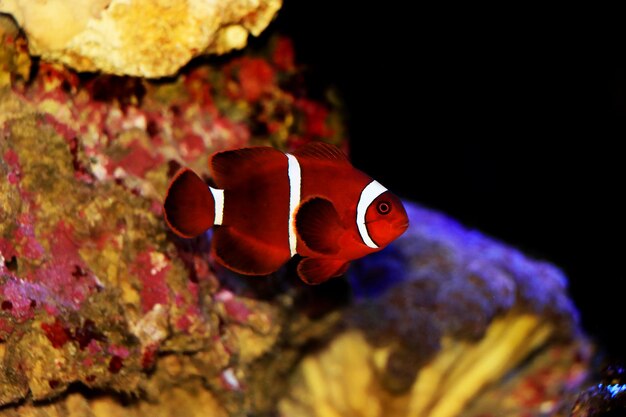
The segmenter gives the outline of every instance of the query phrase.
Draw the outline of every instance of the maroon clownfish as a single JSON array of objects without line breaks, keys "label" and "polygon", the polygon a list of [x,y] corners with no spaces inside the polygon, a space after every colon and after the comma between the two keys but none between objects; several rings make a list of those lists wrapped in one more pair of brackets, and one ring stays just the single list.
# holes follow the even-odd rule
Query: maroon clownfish
[{"label": "maroon clownfish", "polygon": [[221,264],[238,273],[249,275],[265,275],[276,271],[294,255],[302,256],[297,268],[300,278],[308,284],[318,284],[345,272],[350,261],[380,250],[402,234],[408,228],[408,217],[400,199],[376,181],[353,167],[343,152],[333,145],[320,142],[313,142],[302,147],[292,154],[287,154],[270,147],[255,147],[219,152],[212,155],[209,165],[216,188],[209,186],[189,168],[183,168],[172,178],[164,203],[164,217],[170,228],[181,237],[189,238],[199,235],[214,226],[212,246],[213,255]]}]

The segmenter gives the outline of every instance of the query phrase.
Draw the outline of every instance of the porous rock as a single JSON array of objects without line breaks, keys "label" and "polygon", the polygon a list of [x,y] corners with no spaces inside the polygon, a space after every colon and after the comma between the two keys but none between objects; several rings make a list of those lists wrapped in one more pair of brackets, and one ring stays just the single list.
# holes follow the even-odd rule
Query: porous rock
[{"label": "porous rock", "polygon": [[342,143],[331,103],[306,98],[289,39],[272,39],[263,54],[239,56],[216,65],[199,65],[171,80],[155,82],[137,78],[100,75],[79,75],[63,66],[42,62],[32,65],[17,31],[1,25],[0,77],[5,82],[0,88],[0,415],[74,416],[125,415],[133,416],[186,415],[240,416],[273,412],[287,375],[299,357],[299,346],[330,328],[337,317],[328,314],[312,319],[294,300],[306,288],[293,273],[253,279],[232,274],[212,262],[208,235],[192,240],[179,239],[169,232],[162,217],[161,206],[169,178],[183,164],[207,176],[207,156],[214,151],[257,143],[291,151],[301,143],[319,139]]},{"label": "porous rock", "polygon": [[[168,179],[183,164],[207,177],[206,156],[215,150],[265,143],[290,152],[305,142],[320,139],[341,145],[342,123],[330,102],[307,99],[288,39],[274,39],[264,56],[248,54],[216,64],[191,67],[172,80],[156,82],[130,77],[82,75],[43,61],[32,67],[24,39],[0,18],[0,372],[0,416],[162,416],[175,414],[228,416],[275,415],[278,402],[283,416],[418,416],[423,417],[545,415],[560,407],[562,392],[576,390],[587,371],[590,345],[579,329],[576,311],[567,294],[567,279],[559,269],[458,224],[440,214],[408,203],[412,228],[389,249],[355,263],[349,272],[355,304],[339,311],[347,281],[335,279],[315,288],[305,287],[289,270],[262,279],[237,276],[217,266],[208,255],[210,242],[206,236],[188,242],[169,234],[161,217],[161,203]],[[329,340],[326,349],[314,349],[293,372],[305,348],[317,339]]]},{"label": "porous rock", "polygon": [[27,35],[30,53],[45,60],[66,64],[79,71],[100,71],[106,73],[153,77],[169,76],[175,73],[194,57],[203,54],[222,54],[245,46],[249,34],[258,35],[267,27],[281,6],[282,0],[236,0],[232,1],[170,0],[53,0],[42,2],[15,0],[1,0],[0,13],[11,14]]}]

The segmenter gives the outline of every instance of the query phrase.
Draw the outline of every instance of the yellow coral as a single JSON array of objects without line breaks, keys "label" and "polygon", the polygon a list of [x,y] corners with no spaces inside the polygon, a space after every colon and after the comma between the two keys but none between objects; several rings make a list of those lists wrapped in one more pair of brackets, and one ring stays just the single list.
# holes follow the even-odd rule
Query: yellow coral
[{"label": "yellow coral", "polygon": [[19,0],[0,1],[0,12],[11,14],[28,36],[30,52],[47,60],[63,63],[81,71],[95,71],[151,77],[158,77],[172,75],[192,58],[203,53],[223,53],[244,47],[249,33],[257,35],[265,29],[283,4],[281,0],[184,1],[172,0],[51,0],[43,2],[35,2]]},{"label": "yellow coral", "polygon": [[511,312],[491,323],[483,339],[476,342],[461,341],[450,338],[443,338],[441,352],[421,370],[411,389],[406,393],[395,395],[384,389],[378,377],[390,352],[390,347],[376,348],[369,345],[361,333],[355,330],[347,331],[335,339],[323,352],[306,357],[302,362],[293,379],[291,393],[278,405],[284,416],[299,417],[458,417],[468,404],[488,385],[496,382],[534,351],[548,341],[554,330],[553,325],[535,315]]}]

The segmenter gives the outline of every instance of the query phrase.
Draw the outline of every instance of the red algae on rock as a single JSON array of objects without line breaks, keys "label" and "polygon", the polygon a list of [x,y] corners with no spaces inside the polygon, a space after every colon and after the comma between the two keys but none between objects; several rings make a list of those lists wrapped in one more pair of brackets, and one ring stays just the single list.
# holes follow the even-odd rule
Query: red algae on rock
[{"label": "red algae on rock", "polygon": [[[243,415],[273,411],[287,372],[298,358],[296,343],[288,342],[292,321],[311,322],[299,314],[291,301],[293,288],[286,284],[263,292],[241,277],[217,277],[209,255],[210,241],[206,235],[193,241],[182,241],[169,234],[160,214],[161,203],[173,166],[187,165],[206,175],[208,155],[214,151],[258,144],[271,145],[287,150],[303,142],[320,139],[342,145],[340,122],[331,103],[306,100],[305,90],[296,81],[300,76],[289,39],[273,40],[269,51],[212,64],[192,64],[176,78],[154,82],[138,78],[101,75],[79,75],[57,65],[38,61],[31,78],[11,72],[0,92],[0,353],[0,417],[15,411],[28,414],[33,401],[58,398],[72,383],[106,392],[128,393],[158,403],[161,398],[203,398],[215,415]],[[145,401],[124,409],[133,415],[156,415],[144,409]],[[15,48],[6,55],[12,63],[24,58]],[[81,396],[85,409],[93,405]]]},{"label": "red algae on rock", "polygon": [[71,336],[69,330],[65,327],[63,325],[58,318],[52,323],[41,323],[41,327],[51,344],[55,348],[60,348],[64,345],[70,340]]},{"label": "red algae on rock", "polygon": [[139,254],[135,260],[135,264],[131,266],[131,271],[137,275],[142,284],[140,295],[142,307],[142,311],[145,313],[149,311],[157,304],[168,305],[169,301],[169,288],[166,281],[166,274],[170,266],[162,258],[161,262],[153,260],[150,255],[155,252],[146,251]]},{"label": "red algae on rock", "polygon": [[275,74],[272,66],[263,59],[246,57],[243,57],[230,63],[226,72],[231,77],[226,81],[227,91],[230,98],[235,100],[242,99],[248,102],[256,102],[265,94],[270,94],[274,84]]}]

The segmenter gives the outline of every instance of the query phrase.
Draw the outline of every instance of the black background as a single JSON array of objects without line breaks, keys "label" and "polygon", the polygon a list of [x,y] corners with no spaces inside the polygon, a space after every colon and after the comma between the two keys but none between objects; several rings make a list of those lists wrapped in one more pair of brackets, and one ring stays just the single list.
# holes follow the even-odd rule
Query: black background
[{"label": "black background", "polygon": [[626,306],[624,201],[624,153],[621,148],[626,137],[626,39],[620,25],[591,10],[517,8],[513,6],[484,7],[443,5],[426,6],[411,2],[390,1],[383,3],[287,0],[270,30],[288,34],[295,42],[297,61],[307,64],[318,82],[336,86],[346,106],[352,159],[355,165],[401,196],[443,212],[470,226],[518,247],[530,255],[553,262],[564,269],[570,280],[570,293],[580,310],[584,329],[614,356],[625,358],[624,325]]}]

